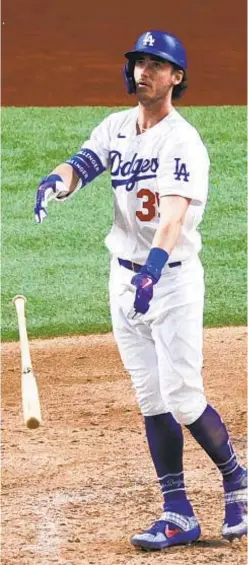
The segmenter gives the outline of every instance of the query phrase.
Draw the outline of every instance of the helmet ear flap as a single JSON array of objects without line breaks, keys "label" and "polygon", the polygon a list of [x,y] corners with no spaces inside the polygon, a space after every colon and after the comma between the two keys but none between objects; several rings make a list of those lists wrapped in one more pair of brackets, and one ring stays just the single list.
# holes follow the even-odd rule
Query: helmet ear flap
[{"label": "helmet ear flap", "polygon": [[132,94],[136,92],[136,87],[134,79],[134,63],[129,60],[125,63],[123,70],[123,74],[126,87],[128,94]]}]

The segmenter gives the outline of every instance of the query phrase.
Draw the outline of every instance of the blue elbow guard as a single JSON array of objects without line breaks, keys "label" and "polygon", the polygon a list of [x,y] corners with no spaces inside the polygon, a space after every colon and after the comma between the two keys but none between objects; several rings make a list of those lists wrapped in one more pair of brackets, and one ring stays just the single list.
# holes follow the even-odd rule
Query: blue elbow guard
[{"label": "blue elbow guard", "polygon": [[66,161],[66,163],[70,164],[80,178],[82,182],[82,187],[89,183],[107,169],[103,166],[98,156],[94,152],[87,148],[83,148],[76,154]]}]

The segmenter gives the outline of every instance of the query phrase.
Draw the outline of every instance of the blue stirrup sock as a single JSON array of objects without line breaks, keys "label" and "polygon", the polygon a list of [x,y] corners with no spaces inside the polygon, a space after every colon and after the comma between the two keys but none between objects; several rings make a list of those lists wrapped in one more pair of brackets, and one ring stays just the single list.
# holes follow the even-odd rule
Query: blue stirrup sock
[{"label": "blue stirrup sock", "polygon": [[192,515],[192,509],[190,504],[186,497],[184,481],[183,464],[183,435],[181,426],[176,421],[170,412],[158,415],[144,417],[147,440],[150,452],[158,478],[166,509],[174,508],[175,512],[175,506],[180,506],[180,512],[188,515]]},{"label": "blue stirrup sock", "polygon": [[232,446],[226,427],[216,410],[210,405],[207,406],[202,415],[193,423],[186,426],[196,440],[206,452],[218,468],[222,475],[224,488],[227,491],[238,489],[240,484],[240,480],[244,472],[244,468],[237,462],[237,458]]}]

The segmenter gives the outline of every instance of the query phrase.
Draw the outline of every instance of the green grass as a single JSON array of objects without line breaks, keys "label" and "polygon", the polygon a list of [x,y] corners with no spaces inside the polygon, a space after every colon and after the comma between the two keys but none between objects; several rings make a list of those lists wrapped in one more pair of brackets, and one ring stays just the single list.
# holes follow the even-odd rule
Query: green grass
[{"label": "green grass", "polygon": [[[66,203],[49,205],[49,218],[41,225],[36,225],[32,216],[37,182],[56,165],[78,150],[95,125],[113,110],[109,108],[6,108],[2,110],[2,340],[18,339],[16,315],[11,300],[15,294],[24,293],[27,299],[28,334],[32,337],[106,332],[111,329],[108,299],[108,281],[109,259],[103,242],[112,224],[112,198],[108,172],[104,174]],[[203,108],[180,108],[181,113],[198,128],[208,148],[212,164],[209,200],[201,230],[204,246],[201,257],[206,270],[206,289],[205,326],[242,325],[246,323],[246,111],[244,107],[207,107]]]}]

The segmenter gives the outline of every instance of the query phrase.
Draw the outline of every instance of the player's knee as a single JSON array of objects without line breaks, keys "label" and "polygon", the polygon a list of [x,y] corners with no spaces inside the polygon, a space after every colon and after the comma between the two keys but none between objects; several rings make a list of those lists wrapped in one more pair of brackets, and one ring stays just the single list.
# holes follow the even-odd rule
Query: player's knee
[{"label": "player's knee", "polygon": [[188,398],[178,399],[176,401],[170,400],[168,404],[169,404],[169,409],[178,423],[185,425],[189,425],[196,421],[202,414],[205,409],[207,405],[207,401],[203,393],[197,393],[199,394],[189,395]]},{"label": "player's knee", "polygon": [[137,401],[141,412],[143,416],[151,416],[159,414],[166,412],[165,405],[161,395],[158,376],[156,373],[152,374],[151,372],[138,370],[133,370],[129,372],[131,375],[133,387],[135,391]]},{"label": "player's knee", "polygon": [[166,412],[166,409],[164,404],[160,396],[159,395],[149,394],[145,395],[147,396],[139,395],[136,391],[136,395],[140,410],[143,416],[152,416],[160,414]]}]

